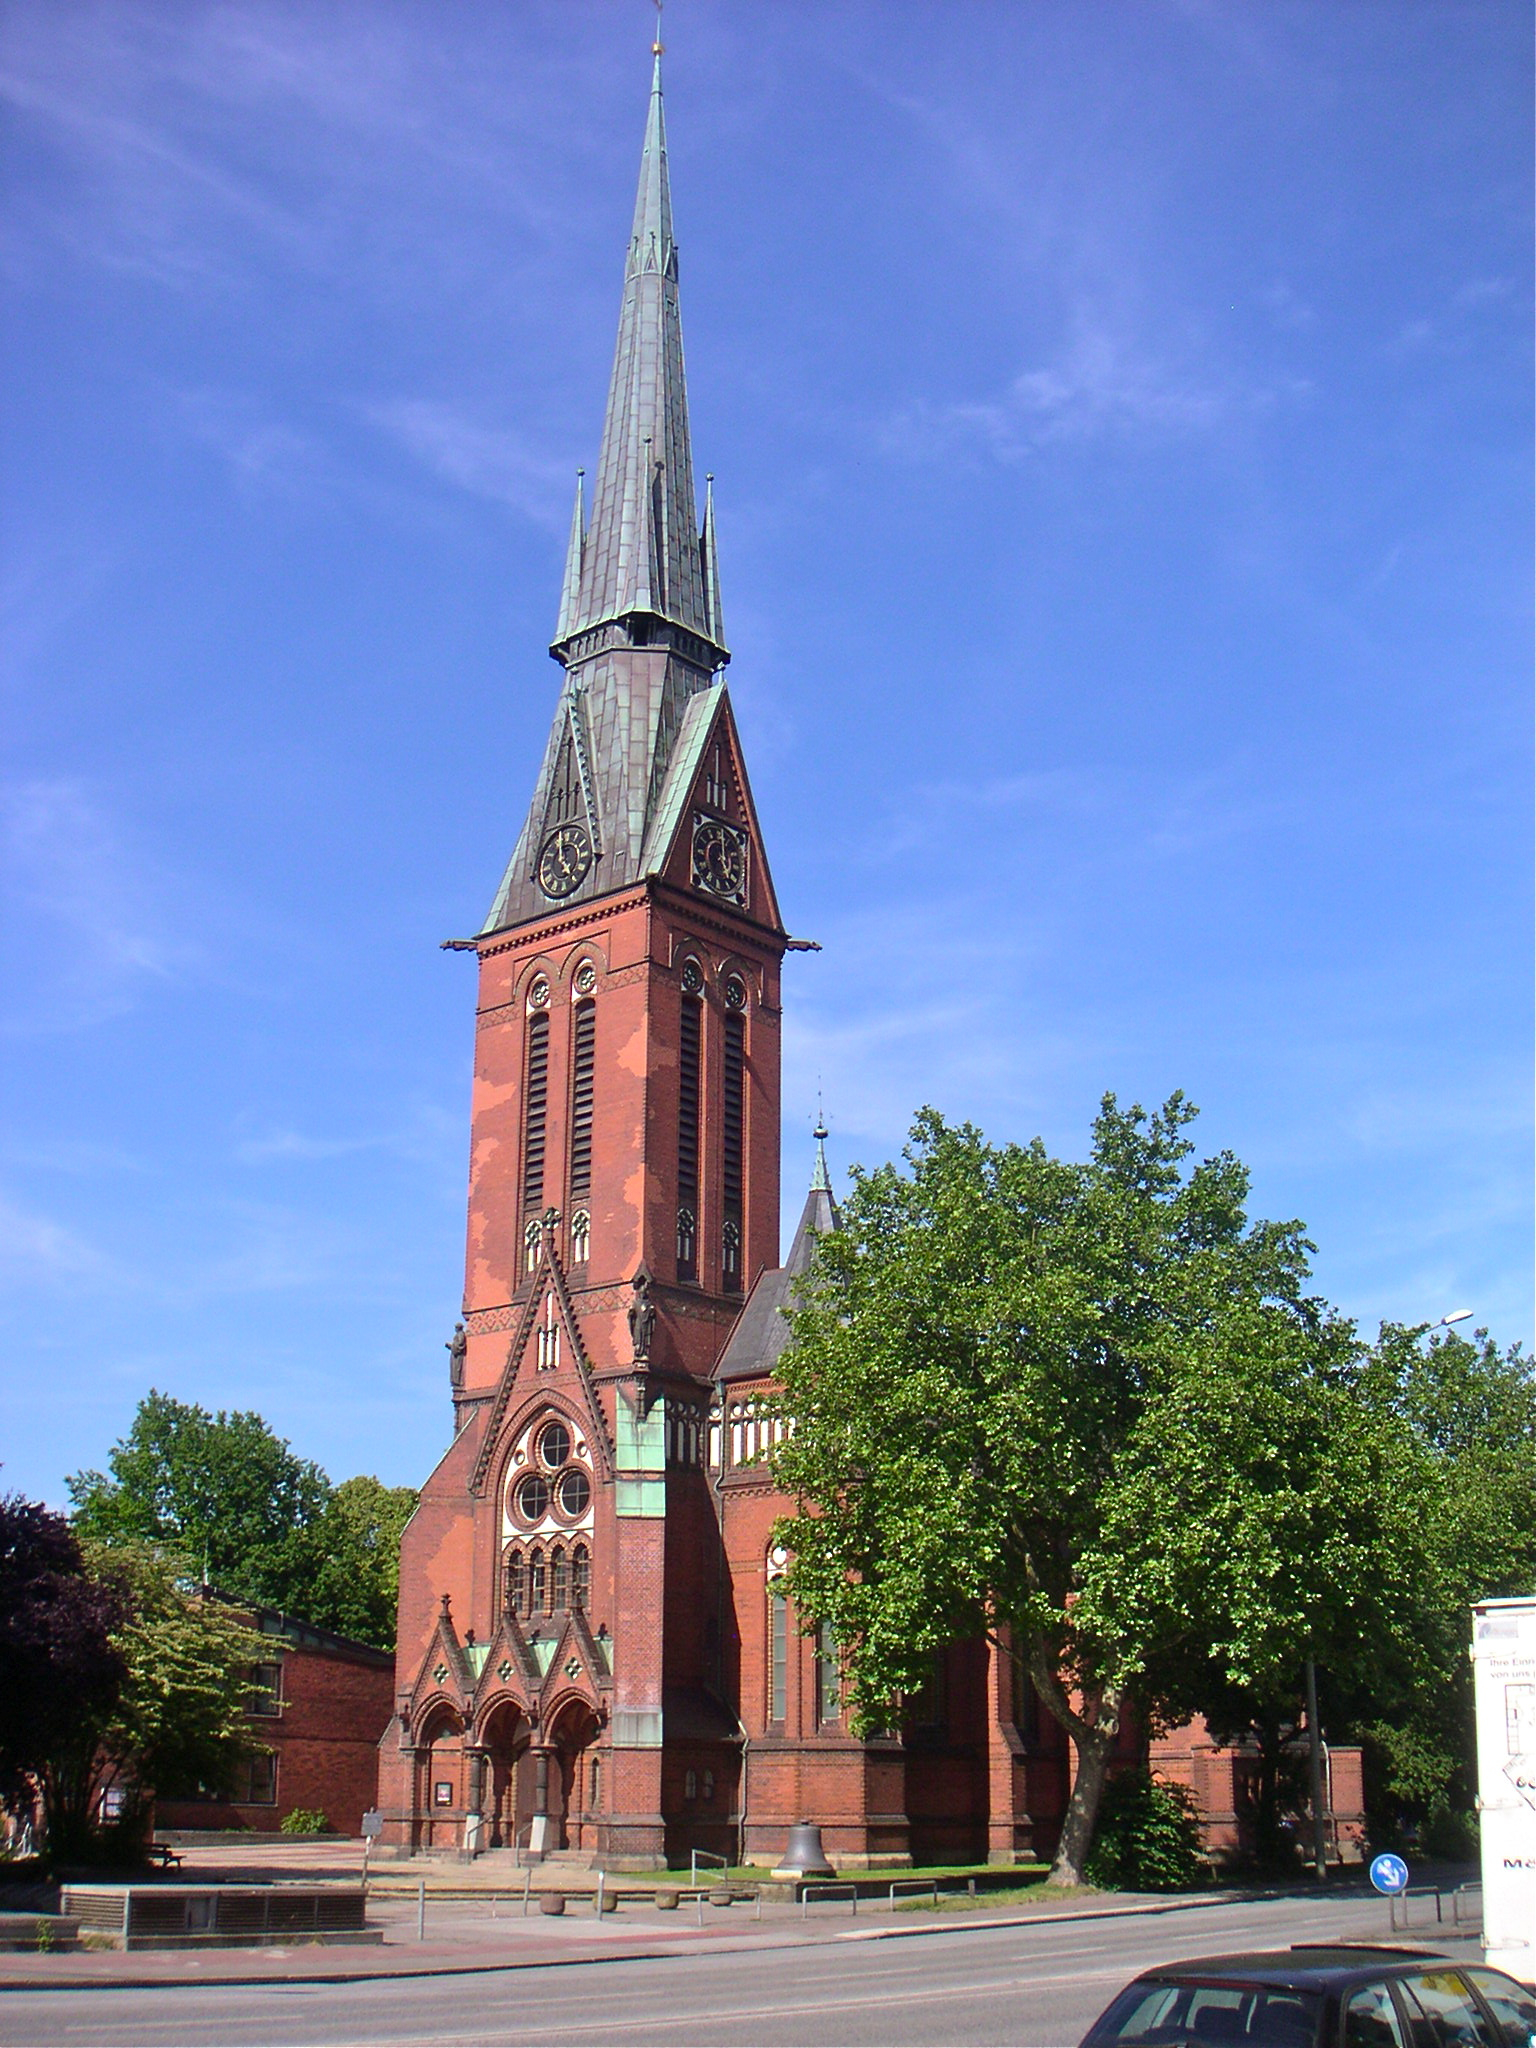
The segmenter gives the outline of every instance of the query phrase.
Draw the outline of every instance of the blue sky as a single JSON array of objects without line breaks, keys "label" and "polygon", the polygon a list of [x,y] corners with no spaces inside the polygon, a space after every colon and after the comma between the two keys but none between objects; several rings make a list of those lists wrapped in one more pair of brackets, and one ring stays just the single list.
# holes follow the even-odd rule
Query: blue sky
[{"label": "blue sky", "polygon": [[[1251,1163],[1255,1211],[1310,1224],[1320,1288],[1368,1327],[1471,1307],[1501,1341],[1530,1340],[1530,19],[1527,5],[1186,0],[808,5],[676,0],[667,8],[667,103],[697,468],[716,472],[731,683],[789,926],[825,945],[787,969],[785,1205],[798,1208],[819,1075],[838,1169],[891,1156],[920,1103],[1079,1155],[1102,1091],[1151,1102],[1182,1086],[1204,1110],[1196,1136]],[[635,1],[9,2],[0,39],[5,314],[3,1131],[0,1135],[1,1482],[58,1502],[67,1471],[100,1462],[148,1387],[254,1408],[334,1474],[419,1480],[446,1436],[444,1349],[461,1286],[473,965],[437,947],[482,919],[525,807],[558,680],[548,657],[573,469],[595,461],[647,91],[651,10]]]}]

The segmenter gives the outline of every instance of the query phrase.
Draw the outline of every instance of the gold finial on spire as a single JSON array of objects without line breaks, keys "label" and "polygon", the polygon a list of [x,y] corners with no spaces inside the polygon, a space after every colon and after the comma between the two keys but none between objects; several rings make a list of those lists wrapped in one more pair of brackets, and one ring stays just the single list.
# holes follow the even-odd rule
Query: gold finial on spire
[{"label": "gold finial on spire", "polygon": [[664,45],[661,39],[663,0],[653,0],[656,13],[656,32],[653,44],[653,55],[658,57],[664,53]]}]

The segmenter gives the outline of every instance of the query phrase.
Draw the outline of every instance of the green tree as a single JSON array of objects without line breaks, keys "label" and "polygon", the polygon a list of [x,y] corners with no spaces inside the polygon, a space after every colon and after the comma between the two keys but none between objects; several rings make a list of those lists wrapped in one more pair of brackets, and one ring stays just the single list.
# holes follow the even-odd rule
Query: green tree
[{"label": "green tree", "polygon": [[167,1795],[200,1787],[216,1792],[231,1790],[241,1761],[250,1753],[250,1728],[245,1709],[253,1694],[252,1667],[269,1652],[263,1638],[247,1626],[238,1610],[199,1587],[184,1561],[155,1545],[129,1542],[110,1544],[87,1538],[81,1545],[90,1575],[112,1592],[124,1617],[111,1640],[125,1663],[126,1679],[115,1705],[99,1724],[95,1752],[87,1768],[77,1749],[73,1776],[60,1784],[59,1811],[69,1830],[77,1830],[93,1810],[101,1787],[115,1783],[126,1791],[130,1818],[138,1814],[148,1793]]},{"label": "green tree", "polygon": [[35,1784],[47,1788],[52,1774],[72,1768],[70,1760],[82,1754],[88,1761],[102,1723],[115,1710],[127,1676],[125,1662],[112,1637],[124,1615],[115,1593],[87,1575],[77,1538],[63,1517],[17,1496],[0,1498],[0,1800],[13,1810],[31,1811]]},{"label": "green tree", "polygon": [[217,1589],[302,1615],[321,1560],[318,1536],[332,1488],[320,1466],[296,1456],[256,1412],[209,1411],[153,1390],[140,1404],[128,1434],[108,1455],[110,1477],[88,1470],[67,1480],[77,1529],[83,1537],[109,1543],[132,1542],[163,1545],[175,1551]]},{"label": "green tree", "polygon": [[1424,1835],[1474,1804],[1474,1728],[1469,1646],[1471,1607],[1483,1599],[1530,1593],[1536,1586],[1536,1372],[1517,1346],[1502,1353],[1483,1330],[1470,1342],[1449,1331],[1425,1343],[1425,1329],[1385,1324],[1371,1358],[1376,1405],[1397,1425],[1394,1489],[1403,1507],[1396,1562],[1414,1576],[1417,1597],[1389,1657],[1364,1678],[1346,1672],[1338,1707],[1366,1743],[1373,1826],[1385,1841],[1407,1826]]},{"label": "green tree", "polygon": [[1248,1173],[1230,1153],[1191,1166],[1190,1106],[1177,1094],[1154,1116],[1105,1097],[1086,1164],[1057,1161],[1041,1144],[989,1148],[976,1130],[923,1111],[901,1168],[857,1174],[840,1231],[822,1242],[780,1368],[789,1432],[774,1453],[775,1475],[798,1503],[778,1535],[791,1550],[790,1589],[809,1624],[826,1619],[849,1652],[851,1717],[861,1731],[887,1724],[922,1683],[935,1648],[959,1635],[1019,1641],[1039,1696],[1073,1741],[1078,1763],[1053,1877],[1079,1883],[1111,1754],[1133,1695],[1144,1720],[1182,1718],[1219,1678],[1264,1691],[1323,1647],[1379,1625],[1389,1599],[1371,1507],[1386,1460],[1378,1435],[1350,1423],[1363,1368],[1352,1329],[1306,1292],[1309,1246],[1298,1225],[1247,1221]]},{"label": "green tree", "polygon": [[413,1488],[386,1488],[376,1477],[358,1476],[341,1483],[332,1493],[319,1527],[320,1564],[306,1595],[305,1618],[321,1626],[389,1651],[395,1647],[401,1534],[420,1497]]}]

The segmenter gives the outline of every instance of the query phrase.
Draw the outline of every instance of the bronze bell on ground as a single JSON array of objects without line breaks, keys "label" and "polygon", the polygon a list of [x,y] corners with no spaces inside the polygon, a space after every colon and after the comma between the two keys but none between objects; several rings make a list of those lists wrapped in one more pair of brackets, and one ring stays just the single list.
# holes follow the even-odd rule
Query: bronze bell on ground
[{"label": "bronze bell on ground", "polygon": [[803,1877],[833,1877],[835,1873],[824,1852],[820,1826],[803,1820],[791,1826],[786,1851],[774,1875],[782,1872]]}]

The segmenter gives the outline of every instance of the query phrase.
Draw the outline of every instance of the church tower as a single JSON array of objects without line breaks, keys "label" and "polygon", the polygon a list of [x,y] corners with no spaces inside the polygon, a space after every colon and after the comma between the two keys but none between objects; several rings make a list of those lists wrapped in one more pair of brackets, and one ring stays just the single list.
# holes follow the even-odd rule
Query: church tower
[{"label": "church tower", "polygon": [[451,1349],[455,1438],[427,1484],[403,1544],[396,1719],[385,1739],[380,1784],[387,1836],[400,1847],[588,1851],[632,1864],[663,1861],[687,1784],[719,1776],[723,1812],[738,1729],[719,1701],[727,1590],[706,1461],[717,1362],[756,1279],[778,1262],[781,921],[728,694],[712,489],[699,512],[692,463],[658,47],[604,428],[589,512],[579,478],[553,646],[562,684],[530,803],[485,924],[471,941],[479,975],[464,1312]]}]

